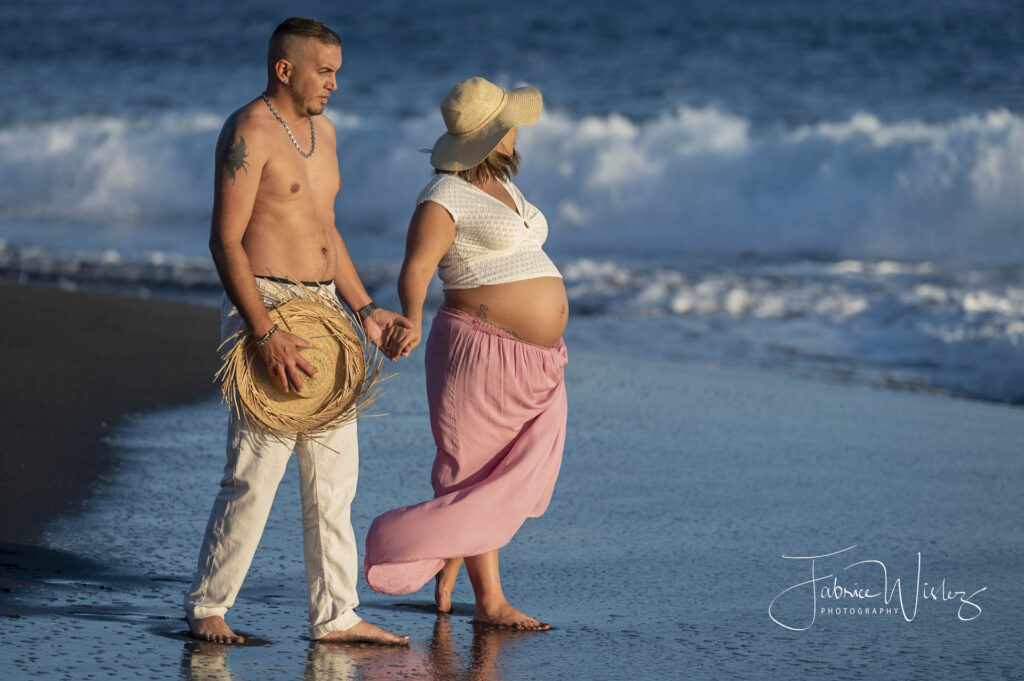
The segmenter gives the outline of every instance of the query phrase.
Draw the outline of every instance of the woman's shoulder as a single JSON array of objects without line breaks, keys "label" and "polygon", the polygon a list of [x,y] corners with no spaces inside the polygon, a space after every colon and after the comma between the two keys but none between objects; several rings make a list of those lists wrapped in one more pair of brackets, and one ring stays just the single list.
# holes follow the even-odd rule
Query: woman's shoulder
[{"label": "woman's shoulder", "polygon": [[459,185],[466,185],[465,181],[453,175],[446,173],[438,173],[433,176],[420,193],[416,204],[429,200],[435,201],[443,204],[445,201],[450,200],[465,188]]}]

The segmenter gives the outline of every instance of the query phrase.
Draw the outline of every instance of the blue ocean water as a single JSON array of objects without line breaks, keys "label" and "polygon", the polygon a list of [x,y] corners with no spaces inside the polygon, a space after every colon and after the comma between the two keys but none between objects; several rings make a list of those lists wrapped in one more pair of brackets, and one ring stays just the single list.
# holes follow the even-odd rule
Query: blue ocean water
[{"label": "blue ocean water", "polygon": [[[340,230],[378,298],[391,298],[412,202],[431,172],[422,153],[443,129],[436,104],[451,85],[472,74],[506,85],[536,84],[545,94],[545,115],[518,139],[524,162],[518,184],[552,224],[548,250],[566,275],[575,321],[594,327],[591,338],[677,358],[774,368],[848,380],[1024,402],[1024,72],[1024,5],[1013,0],[861,2],[792,0],[715,2],[553,3],[534,0],[499,6],[453,0],[433,3],[293,3],[286,11],[320,18],[340,32],[344,43],[340,87],[327,112],[338,129],[344,188],[336,205]],[[0,87],[0,275],[9,280],[52,282],[184,297],[217,297],[216,276],[206,253],[214,140],[225,116],[264,88],[266,37],[285,15],[279,3],[121,2],[3,3],[0,31],[8,73]]]}]

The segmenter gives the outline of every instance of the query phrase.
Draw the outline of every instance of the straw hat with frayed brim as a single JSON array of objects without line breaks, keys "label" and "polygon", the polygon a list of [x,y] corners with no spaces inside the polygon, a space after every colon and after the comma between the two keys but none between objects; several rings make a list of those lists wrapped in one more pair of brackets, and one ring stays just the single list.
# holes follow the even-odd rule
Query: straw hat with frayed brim
[{"label": "straw hat with frayed brim", "polygon": [[468,170],[485,160],[512,128],[519,126],[532,126],[537,122],[543,107],[542,94],[535,88],[527,86],[507,91],[480,77],[473,77],[458,83],[446,96],[440,106],[447,131],[436,142],[431,152],[430,162],[435,168],[452,171]]},{"label": "straw hat with frayed brim", "polygon": [[306,340],[313,347],[299,349],[300,354],[316,369],[312,378],[302,371],[303,389],[297,392],[292,385],[286,394],[275,377],[271,377],[248,329],[244,328],[224,341],[223,363],[215,378],[221,381],[222,397],[232,410],[251,427],[278,436],[289,436],[298,433],[313,435],[337,428],[359,417],[368,416],[380,388],[382,359],[374,346],[366,340],[361,327],[326,289],[319,291],[295,282],[289,287],[280,286],[271,296],[279,302],[267,311],[279,328]]}]

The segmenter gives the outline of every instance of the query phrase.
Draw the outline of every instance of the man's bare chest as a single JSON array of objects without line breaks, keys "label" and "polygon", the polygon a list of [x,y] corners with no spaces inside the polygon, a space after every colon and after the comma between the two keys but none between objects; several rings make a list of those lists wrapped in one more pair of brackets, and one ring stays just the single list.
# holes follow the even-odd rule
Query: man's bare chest
[{"label": "man's bare chest", "polygon": [[310,158],[304,158],[290,145],[286,148],[277,149],[264,167],[261,175],[258,193],[263,200],[310,203],[315,206],[332,206],[340,185],[340,179],[336,153],[326,148],[318,148]]}]

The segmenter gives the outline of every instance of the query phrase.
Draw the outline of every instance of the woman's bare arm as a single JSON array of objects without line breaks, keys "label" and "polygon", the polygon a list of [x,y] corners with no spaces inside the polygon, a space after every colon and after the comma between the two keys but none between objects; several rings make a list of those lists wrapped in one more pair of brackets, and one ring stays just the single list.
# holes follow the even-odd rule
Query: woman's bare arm
[{"label": "woman's bare arm", "polygon": [[398,283],[398,291],[405,317],[413,323],[413,329],[401,329],[390,339],[394,352],[405,356],[420,343],[422,323],[422,309],[428,287],[440,260],[452,244],[455,234],[455,224],[450,214],[440,205],[431,201],[425,201],[418,205],[411,219],[407,237],[406,251]]}]

